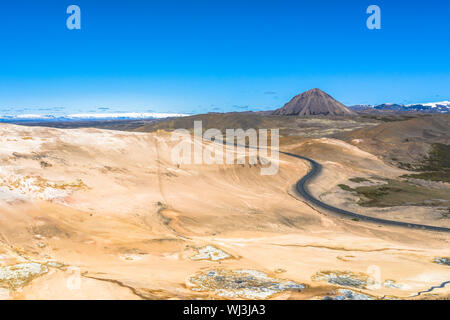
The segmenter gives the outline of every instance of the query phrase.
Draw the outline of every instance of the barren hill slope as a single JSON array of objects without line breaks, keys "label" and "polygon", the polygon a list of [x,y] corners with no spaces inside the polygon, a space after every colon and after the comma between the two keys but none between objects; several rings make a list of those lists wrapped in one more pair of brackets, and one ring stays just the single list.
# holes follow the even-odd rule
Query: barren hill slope
[{"label": "barren hill slope", "polygon": [[319,89],[315,88],[307,91],[294,97],[291,101],[281,108],[274,111],[273,115],[294,115],[299,116],[322,115],[356,115],[356,113],[326,93]]},{"label": "barren hill slope", "polygon": [[[346,287],[373,297],[388,295],[405,297],[448,279],[447,266],[433,262],[434,257],[443,257],[448,251],[448,236],[423,231],[385,227],[344,219],[338,219],[316,210],[293,194],[293,185],[309,170],[305,162],[280,154],[280,170],[275,176],[260,176],[260,165],[175,165],[170,158],[174,142],[168,132],[136,133],[91,129],[68,130],[0,125],[0,299],[137,299],[256,298],[303,299],[322,298],[343,287],[327,279],[329,271],[367,282],[370,273],[367,268],[376,263],[383,271],[379,289]],[[355,175],[386,174],[396,175],[399,170],[385,166],[380,160],[342,141],[319,139],[298,146],[300,152],[316,157],[324,166],[324,176],[319,178],[313,188],[321,193],[334,184]],[[290,290],[301,285],[306,284],[303,290]],[[393,280],[398,284],[397,288],[390,286]],[[240,156],[246,150],[236,150]],[[332,157],[333,164],[325,160]]]},{"label": "barren hill slope", "polygon": [[368,128],[359,129],[349,132],[343,132],[335,135],[335,137],[355,145],[364,150],[381,157],[389,162],[396,163],[415,163],[421,160],[430,152],[432,144],[438,143],[450,145],[450,115],[435,115],[418,117],[403,121],[387,122]]}]

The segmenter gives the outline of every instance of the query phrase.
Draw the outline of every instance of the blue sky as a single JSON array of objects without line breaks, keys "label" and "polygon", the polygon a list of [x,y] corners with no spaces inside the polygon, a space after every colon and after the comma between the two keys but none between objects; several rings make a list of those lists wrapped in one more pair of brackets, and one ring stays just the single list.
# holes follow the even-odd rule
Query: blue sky
[{"label": "blue sky", "polygon": [[[39,0],[7,0],[0,3],[0,114],[35,113],[62,113],[118,111],[190,112],[262,110],[281,106],[294,95],[311,88],[320,87],[345,104],[396,102],[405,103],[450,100],[450,0],[411,1],[347,0],[270,1],[258,0],[187,0],[183,1],[165,0],[104,0]],[[382,30],[366,29],[366,8],[373,3],[381,6]],[[80,5],[82,30],[66,29],[66,8],[72,4]]]}]

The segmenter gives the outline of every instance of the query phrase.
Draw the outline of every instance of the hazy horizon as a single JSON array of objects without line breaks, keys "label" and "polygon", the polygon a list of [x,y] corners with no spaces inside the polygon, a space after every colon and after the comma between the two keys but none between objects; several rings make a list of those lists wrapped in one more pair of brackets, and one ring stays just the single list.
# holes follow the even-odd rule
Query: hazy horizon
[{"label": "hazy horizon", "polygon": [[286,1],[279,3],[264,1],[194,1],[128,1],[126,5],[110,1],[75,1],[81,9],[81,30],[68,30],[66,24],[68,3],[57,1],[28,2],[23,0],[5,3],[0,13],[0,33],[2,40],[0,55],[0,115],[142,112],[161,113],[190,113],[269,110],[281,107],[294,96],[317,86],[345,105],[393,103],[411,104],[450,100],[450,75],[448,31],[441,22],[446,19],[450,8],[448,1],[431,0],[426,6],[410,1],[376,1],[381,9],[381,30],[368,30],[366,25],[368,1]]}]

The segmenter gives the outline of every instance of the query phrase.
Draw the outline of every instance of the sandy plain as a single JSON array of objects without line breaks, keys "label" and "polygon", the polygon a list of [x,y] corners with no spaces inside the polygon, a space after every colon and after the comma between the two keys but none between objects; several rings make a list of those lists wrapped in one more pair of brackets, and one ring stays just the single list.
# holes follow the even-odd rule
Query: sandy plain
[{"label": "sandy plain", "polygon": [[[143,133],[121,132],[96,129],[56,129],[0,124],[0,299],[312,299],[337,298],[399,299],[449,298],[449,285],[415,296],[421,292],[450,280],[450,268],[441,259],[449,256],[450,236],[444,233],[377,225],[334,216],[314,208],[295,194],[294,185],[309,169],[306,162],[280,155],[278,175],[262,177],[259,165],[175,165],[171,159],[172,142],[168,132]],[[285,148],[316,159],[326,168],[310,188],[315,195],[335,205],[347,205],[336,192],[336,185],[349,178],[375,174],[384,177],[395,177],[405,173],[372,155],[344,142],[327,138],[311,139]],[[391,210],[396,218],[405,218],[418,207],[404,207]],[[411,220],[442,224],[425,213],[410,216]],[[373,209],[368,214],[380,214]],[[382,214],[391,214],[387,208]]]}]

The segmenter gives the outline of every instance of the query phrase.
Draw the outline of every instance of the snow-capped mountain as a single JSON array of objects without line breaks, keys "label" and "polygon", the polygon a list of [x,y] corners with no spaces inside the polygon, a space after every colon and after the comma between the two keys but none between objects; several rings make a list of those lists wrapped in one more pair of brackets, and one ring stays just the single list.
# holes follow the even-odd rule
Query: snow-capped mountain
[{"label": "snow-capped mountain", "polygon": [[432,107],[431,108],[447,107],[450,107],[450,101],[442,101],[441,102],[425,103],[421,105]]},{"label": "snow-capped mountain", "polygon": [[361,111],[369,109],[373,109],[374,107],[373,105],[363,104],[357,104],[359,105],[355,105],[348,107],[351,109],[355,111]]},{"label": "snow-capped mountain", "polygon": [[58,116],[52,115],[27,114],[11,115],[0,115],[0,122],[14,122],[37,121],[78,121],[101,120],[129,120],[152,119],[157,119],[188,116],[187,114],[167,113],[82,113],[78,114],[71,114]]},{"label": "snow-capped mountain", "polygon": [[352,109],[356,111],[372,111],[376,110],[381,111],[387,111],[410,112],[437,113],[450,113],[450,101],[442,101],[440,102],[420,103],[404,105],[405,104],[388,103],[372,106],[374,105],[357,105],[350,107]]}]

